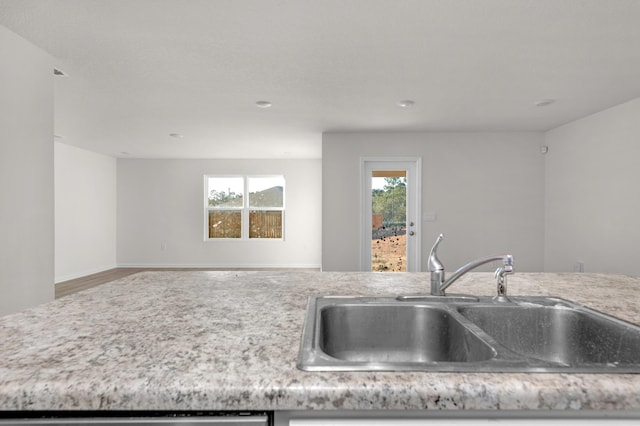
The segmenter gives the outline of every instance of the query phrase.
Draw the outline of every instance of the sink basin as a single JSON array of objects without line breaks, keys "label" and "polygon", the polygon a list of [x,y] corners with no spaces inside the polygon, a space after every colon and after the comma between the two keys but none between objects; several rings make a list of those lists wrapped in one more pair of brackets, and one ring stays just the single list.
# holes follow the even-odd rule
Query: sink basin
[{"label": "sink basin", "polygon": [[507,301],[497,301],[489,297],[454,297],[450,298],[412,297],[387,298],[378,297],[310,297],[298,359],[298,368],[309,371],[372,371],[533,372],[640,373],[640,327],[563,299],[539,297],[514,297]]},{"label": "sink basin", "polygon": [[604,316],[561,305],[549,306],[499,306],[463,307],[457,310],[503,346],[521,355],[551,362],[571,365],[594,364],[640,364],[640,335],[637,328]]},{"label": "sink basin", "polygon": [[318,340],[319,348],[326,354],[337,359],[353,362],[382,363],[426,363],[443,361],[452,362],[464,362],[485,360],[493,357],[495,353],[489,346],[465,327],[448,312],[435,307],[397,304],[377,305],[366,304],[330,306],[320,311],[320,319]]}]

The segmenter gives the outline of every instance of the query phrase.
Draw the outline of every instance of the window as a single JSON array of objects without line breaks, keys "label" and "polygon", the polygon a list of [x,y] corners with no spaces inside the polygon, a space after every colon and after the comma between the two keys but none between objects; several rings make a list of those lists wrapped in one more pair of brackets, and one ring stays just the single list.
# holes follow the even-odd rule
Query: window
[{"label": "window", "polygon": [[205,180],[205,213],[206,239],[283,239],[284,210],[284,176],[220,176],[206,175]]}]

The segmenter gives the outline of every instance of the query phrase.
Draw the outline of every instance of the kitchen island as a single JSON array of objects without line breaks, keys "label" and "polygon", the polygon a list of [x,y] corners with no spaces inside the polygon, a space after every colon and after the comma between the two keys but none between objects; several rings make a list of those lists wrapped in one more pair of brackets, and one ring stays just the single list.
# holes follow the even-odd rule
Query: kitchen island
[{"label": "kitchen island", "polygon": [[[140,273],[62,298],[40,306],[0,318],[0,410],[6,412],[21,410],[107,410],[158,410],[177,411],[210,410],[326,411],[429,410],[489,412],[517,410],[548,413],[589,411],[635,415],[640,412],[640,374],[462,373],[408,372],[306,372],[295,368],[309,295],[382,296],[428,292],[429,276],[425,273],[254,272],[142,272]],[[564,298],[639,325],[640,321],[640,278],[618,275],[533,273],[517,273],[509,277],[509,295],[554,296]],[[493,296],[496,287],[492,273],[468,273],[452,286],[448,292]]]}]

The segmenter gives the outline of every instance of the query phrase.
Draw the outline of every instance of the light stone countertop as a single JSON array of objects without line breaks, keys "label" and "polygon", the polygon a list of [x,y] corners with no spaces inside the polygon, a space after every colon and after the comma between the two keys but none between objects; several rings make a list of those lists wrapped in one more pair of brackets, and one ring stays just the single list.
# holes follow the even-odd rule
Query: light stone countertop
[{"label": "light stone countertop", "polygon": [[[640,413],[640,374],[552,374],[389,372],[304,372],[295,368],[308,297],[312,295],[337,295],[390,296],[428,291],[428,274],[297,272],[143,272],[0,319],[0,410],[479,410],[626,410]],[[640,278],[617,275],[517,273],[509,277],[509,295],[550,295],[565,298],[640,325]],[[451,287],[450,292],[492,296],[496,286],[491,273],[469,273]]]}]

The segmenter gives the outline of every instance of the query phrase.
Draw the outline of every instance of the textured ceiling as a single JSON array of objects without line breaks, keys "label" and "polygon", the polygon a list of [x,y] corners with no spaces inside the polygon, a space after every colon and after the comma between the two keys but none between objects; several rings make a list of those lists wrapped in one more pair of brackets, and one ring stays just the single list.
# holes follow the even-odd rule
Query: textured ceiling
[{"label": "textured ceiling", "polygon": [[[640,96],[640,0],[623,0],[0,0],[0,23],[50,53],[56,65],[70,76],[55,78],[55,130],[62,142],[110,155],[153,158],[320,158],[322,131],[543,131]],[[549,98],[558,100],[547,107],[536,107],[533,102]],[[254,104],[261,99],[273,102],[273,108],[259,109]],[[397,102],[408,98],[416,102],[412,108],[399,108]],[[184,138],[170,138],[168,133],[181,133]]]}]

